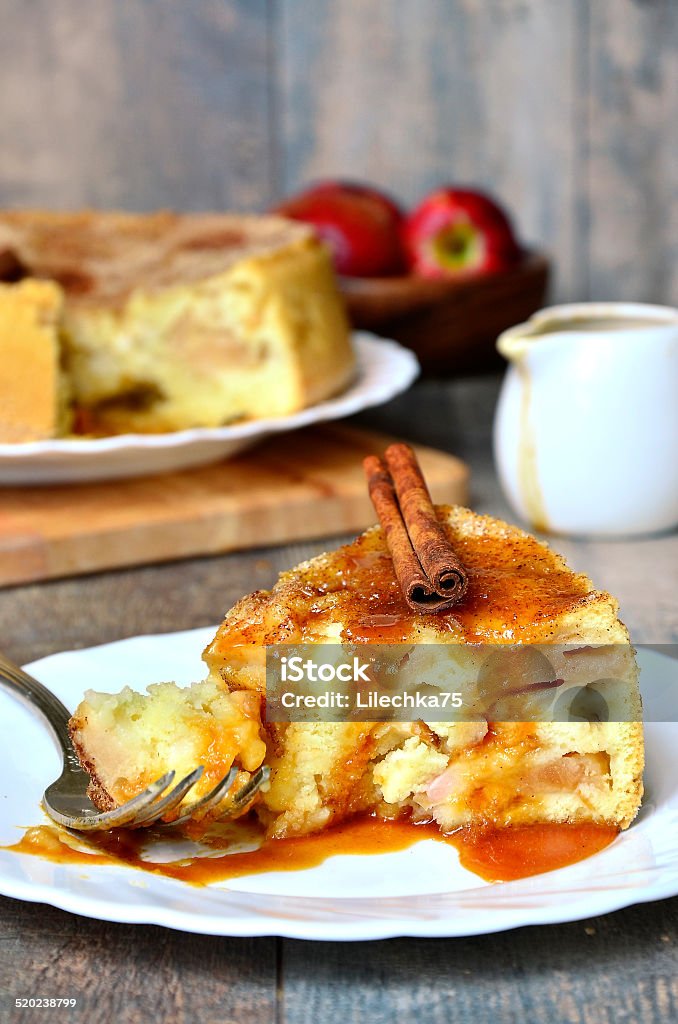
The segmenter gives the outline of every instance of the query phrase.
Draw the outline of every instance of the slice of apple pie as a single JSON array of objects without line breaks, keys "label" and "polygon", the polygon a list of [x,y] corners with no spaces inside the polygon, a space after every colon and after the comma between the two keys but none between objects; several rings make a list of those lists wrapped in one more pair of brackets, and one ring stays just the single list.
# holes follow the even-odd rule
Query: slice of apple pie
[{"label": "slice of apple pie", "polygon": [[[524,531],[462,508],[437,507],[436,517],[467,570],[468,584],[464,598],[449,611],[413,612],[403,597],[382,528],[370,528],[354,542],[283,573],[271,591],[257,591],[234,605],[204,654],[212,690],[233,706],[247,698],[248,731],[223,728],[232,759],[251,772],[264,757],[271,768],[270,788],[260,794],[255,809],[274,838],[315,832],[358,813],[436,821],[444,831],[466,824],[518,825],[545,822],[600,823],[626,828],[638,810],[642,794],[643,738],[635,661],[614,597],[595,590],[587,576],[573,573],[559,556]],[[554,658],[597,658],[596,645],[603,645],[626,664],[620,700],[624,713],[615,721],[505,721],[500,714],[470,721],[265,721],[266,646],[287,644],[404,645],[424,655],[435,649],[438,665],[489,644],[497,649],[531,645],[554,645]],[[191,748],[202,729],[183,709],[195,691],[175,691],[172,702],[157,708],[151,742],[146,743],[142,704],[155,698],[89,697],[73,716],[73,733],[83,763],[93,776],[92,797],[103,808],[130,794],[129,782],[163,774],[185,749],[209,762],[213,747]],[[213,735],[220,736],[219,719],[214,720]],[[224,754],[213,754],[221,767]]]}]

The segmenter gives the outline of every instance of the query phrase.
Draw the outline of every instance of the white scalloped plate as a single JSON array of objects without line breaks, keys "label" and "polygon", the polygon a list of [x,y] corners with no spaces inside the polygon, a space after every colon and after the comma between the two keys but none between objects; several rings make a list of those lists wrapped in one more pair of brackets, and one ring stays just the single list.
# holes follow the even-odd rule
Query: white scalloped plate
[{"label": "white scalloped plate", "polygon": [[289,416],[248,421],[218,428],[198,428],[162,434],[130,434],[88,439],[60,439],[22,444],[0,444],[0,485],[22,485],[75,483],[167,472],[231,457],[271,434],[298,429],[318,422],[339,419],[384,403],[407,389],[417,377],[420,369],[415,355],[395,342],[364,332],[354,332],[353,339],[358,365],[355,381],[341,394]]},{"label": "white scalloped plate", "polygon": [[[646,798],[638,820],[606,849],[577,865],[514,882],[489,885],[460,867],[453,848],[427,839],[402,852],[374,855],[335,856],[311,870],[254,875],[202,888],[121,866],[58,865],[37,857],[0,849],[0,892],[8,896],[48,904],[93,918],[134,923],[151,923],[198,933],[251,936],[276,934],[294,938],[326,940],[366,940],[407,935],[429,937],[458,936],[488,933],[526,925],[571,921],[678,894],[678,724],[652,721],[647,726]],[[69,706],[75,706],[87,686],[115,692],[124,682],[140,688],[161,677],[186,682],[201,677],[200,651],[215,633],[212,628],[181,633],[138,637],[103,646],[51,656],[29,667]],[[0,717],[5,738],[0,750],[0,844],[16,843],[23,827],[45,822],[38,803],[46,783],[56,776],[60,758],[45,725],[18,700],[0,688]],[[646,649],[639,654],[643,680],[653,682],[652,691],[662,693],[675,686],[676,662]],[[652,714],[652,695],[646,690],[646,709]]]}]

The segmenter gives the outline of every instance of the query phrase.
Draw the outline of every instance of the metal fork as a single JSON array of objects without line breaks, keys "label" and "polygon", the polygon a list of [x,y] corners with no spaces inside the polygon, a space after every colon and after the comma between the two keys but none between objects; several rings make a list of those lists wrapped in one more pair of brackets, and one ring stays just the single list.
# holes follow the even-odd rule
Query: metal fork
[{"label": "metal fork", "polygon": [[[46,788],[42,803],[50,817],[60,825],[79,831],[91,831],[150,826],[177,807],[204,771],[204,766],[199,766],[174,786],[175,771],[167,772],[132,799],[108,812],[99,812],[86,794],[89,777],[80,764],[68,732],[69,712],[59,699],[42,684],[0,653],[0,682],[42,712],[52,728],[62,752],[64,765],[61,776]],[[205,811],[213,807],[227,795],[237,777],[238,769],[233,767],[210,792],[184,809],[183,813],[171,822],[163,822],[160,827],[174,827],[188,821],[198,810]],[[268,779],[271,770],[262,765],[230,799],[228,807],[221,817],[232,817],[241,811]]]}]

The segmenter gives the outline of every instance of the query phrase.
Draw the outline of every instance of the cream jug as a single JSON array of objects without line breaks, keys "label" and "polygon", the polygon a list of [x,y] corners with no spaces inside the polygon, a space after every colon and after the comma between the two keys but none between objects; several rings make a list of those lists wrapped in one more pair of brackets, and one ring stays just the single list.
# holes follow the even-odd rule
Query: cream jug
[{"label": "cream jug", "polygon": [[678,309],[653,305],[618,303],[585,303],[553,307],[536,313],[528,322],[505,331],[497,341],[498,350],[510,363],[501,391],[494,424],[495,459],[501,483],[512,509],[537,530],[574,535],[619,536],[663,531],[678,525]]}]

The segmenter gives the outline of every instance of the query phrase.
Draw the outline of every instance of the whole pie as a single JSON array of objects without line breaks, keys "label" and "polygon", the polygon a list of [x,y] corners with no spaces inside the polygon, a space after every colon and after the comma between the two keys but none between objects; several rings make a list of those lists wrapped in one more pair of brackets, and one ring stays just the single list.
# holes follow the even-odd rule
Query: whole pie
[{"label": "whole pie", "polygon": [[[66,429],[52,418],[38,424],[30,408],[43,402],[45,388],[56,396],[54,372],[37,365],[29,380],[20,373],[13,354],[23,347],[26,365],[30,364],[35,343],[31,321],[42,314],[44,291],[10,283],[32,278],[52,282],[54,308],[63,306],[53,325],[60,348],[60,362],[69,387],[75,429],[88,433],[149,432],[218,426],[243,419],[286,415],[341,391],[354,375],[355,362],[345,313],[327,251],[307,226],[281,218],[216,214],[8,211],[0,213],[0,280],[7,282],[0,292],[0,361],[16,369],[6,372],[22,395],[11,423],[0,421],[0,441],[19,439],[27,432],[49,438]],[[6,327],[18,302],[25,312],[11,331]]]}]

